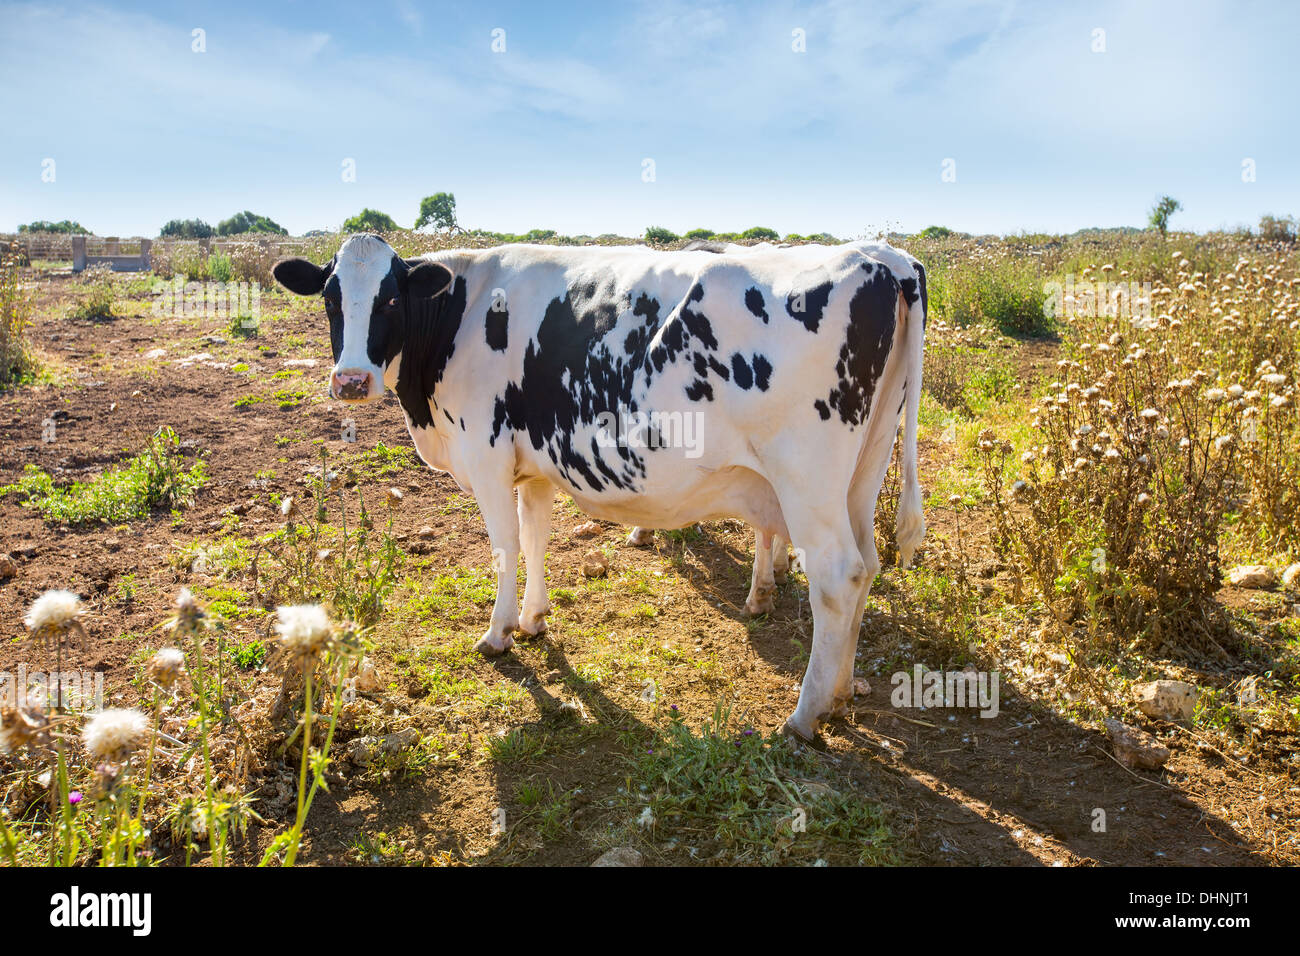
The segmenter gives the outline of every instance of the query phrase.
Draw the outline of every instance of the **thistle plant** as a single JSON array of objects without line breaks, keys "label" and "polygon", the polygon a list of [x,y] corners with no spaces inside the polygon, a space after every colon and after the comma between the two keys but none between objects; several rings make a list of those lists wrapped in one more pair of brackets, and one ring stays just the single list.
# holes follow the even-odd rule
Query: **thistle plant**
[{"label": "thistle plant", "polygon": [[[266,866],[283,852],[283,866],[293,866],[296,862],[307,817],[316,794],[325,784],[329,755],[344,699],[345,681],[350,668],[364,654],[364,644],[356,627],[349,623],[335,625],[321,605],[281,606],[277,612],[276,629],[286,662],[286,670],[301,674],[304,689],[302,720],[285,747],[300,737],[301,752],[295,821],[291,829],[274,840],[261,861]],[[318,715],[315,698],[318,689],[329,692],[329,713],[321,748],[314,748],[314,722]]]}]

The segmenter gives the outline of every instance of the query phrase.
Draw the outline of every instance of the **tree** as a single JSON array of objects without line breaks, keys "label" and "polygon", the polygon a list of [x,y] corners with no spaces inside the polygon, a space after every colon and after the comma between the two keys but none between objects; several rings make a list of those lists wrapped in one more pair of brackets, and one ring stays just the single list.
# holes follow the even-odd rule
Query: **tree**
[{"label": "tree", "polygon": [[213,227],[204,221],[199,219],[182,220],[174,219],[165,224],[160,231],[160,237],[191,239],[211,238],[215,233]]},{"label": "tree", "polygon": [[774,230],[769,228],[756,226],[745,230],[741,235],[741,239],[751,239],[776,240],[780,238],[779,234]]},{"label": "tree", "polygon": [[67,220],[57,222],[43,221],[37,221],[27,224],[18,226],[18,232],[45,232],[71,234],[91,234],[91,231],[76,222]]},{"label": "tree", "polygon": [[713,230],[705,228],[697,228],[688,231],[684,234],[684,238],[695,240],[695,239],[704,240],[712,239],[716,236]]},{"label": "tree", "polygon": [[458,227],[456,216],[456,201],[453,193],[440,192],[420,200],[419,214],[415,222],[414,229],[419,230],[431,224],[438,229],[452,230]]},{"label": "tree", "polygon": [[680,237],[666,228],[657,226],[651,226],[646,229],[644,237],[647,242],[662,244],[677,241]]},{"label": "tree", "polygon": [[286,235],[288,231],[267,217],[251,213],[246,210],[220,222],[217,227],[217,233],[222,236],[236,235],[246,233],[270,233]]},{"label": "tree", "polygon": [[919,238],[926,239],[941,239],[950,237],[952,234],[952,230],[946,227],[936,225],[932,225],[924,228],[918,235]]},{"label": "tree", "polygon": [[394,232],[399,228],[394,220],[386,214],[380,211],[368,208],[364,208],[360,213],[346,220],[341,228],[343,232],[353,233],[370,232],[377,233]]},{"label": "tree", "polygon": [[1152,208],[1149,215],[1149,224],[1160,232],[1163,237],[1167,232],[1169,218],[1176,212],[1182,209],[1181,203],[1168,195],[1161,197]]}]

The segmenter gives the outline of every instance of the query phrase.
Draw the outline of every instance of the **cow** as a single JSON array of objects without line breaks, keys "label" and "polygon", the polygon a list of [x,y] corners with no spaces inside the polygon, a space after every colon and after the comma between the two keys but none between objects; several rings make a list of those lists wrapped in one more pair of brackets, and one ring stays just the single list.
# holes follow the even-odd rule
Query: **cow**
[{"label": "cow", "polygon": [[[454,249],[405,260],[377,235],[353,235],[324,266],[296,257],[275,264],[275,279],[294,294],[322,296],[334,355],[329,394],[346,403],[366,403],[395,392],[419,455],[432,468],[450,473],[479,506],[500,572],[490,626],[474,647],[488,657],[508,651],[516,633],[542,633],[548,608],[544,561],[555,489],[560,488],[591,516],[628,525],[671,528],[728,517],[742,518],[765,535],[794,541],[803,552],[815,625],[809,663],[787,730],[806,741],[851,698],[856,637],[868,592],[880,565],[873,534],[875,504],[904,409],[904,469],[896,532],[901,561],[908,564],[924,533],[915,444],[925,317],[924,279],[903,261],[849,247],[813,261],[781,249],[734,256],[701,251],[662,253],[639,247],[558,247],[511,245],[482,250]],[[515,572],[522,547],[526,570],[522,614]]]},{"label": "cow", "polygon": [[[909,254],[880,241],[860,240],[848,244],[832,246],[816,243],[797,245],[764,242],[748,246],[736,243],[712,240],[695,240],[682,247],[684,251],[701,250],[719,254],[744,255],[754,251],[777,249],[799,250],[790,254],[802,261],[814,261],[819,257],[849,246],[886,261],[897,270],[905,283],[911,276],[924,289],[924,269],[921,263]],[[787,581],[789,566],[789,544],[776,535],[767,538],[761,530],[755,530],[755,556],[750,589],[744,606],[747,613],[754,616],[772,612],[775,585]],[[628,534],[627,543],[639,547],[649,546],[653,539],[653,529],[637,526]]]}]

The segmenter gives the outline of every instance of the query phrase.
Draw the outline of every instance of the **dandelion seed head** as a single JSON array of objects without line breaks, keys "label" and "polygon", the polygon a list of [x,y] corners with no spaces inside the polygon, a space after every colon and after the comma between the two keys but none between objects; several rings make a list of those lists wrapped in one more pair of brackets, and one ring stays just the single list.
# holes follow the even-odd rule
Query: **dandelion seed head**
[{"label": "dandelion seed head", "polygon": [[80,598],[76,593],[66,590],[48,590],[34,601],[24,621],[27,627],[34,632],[66,629],[77,617],[80,612]]},{"label": "dandelion seed head", "polygon": [[82,739],[87,751],[96,759],[115,763],[126,759],[143,744],[149,732],[148,718],[139,710],[128,708],[118,708],[105,710],[91,718],[83,728]]}]

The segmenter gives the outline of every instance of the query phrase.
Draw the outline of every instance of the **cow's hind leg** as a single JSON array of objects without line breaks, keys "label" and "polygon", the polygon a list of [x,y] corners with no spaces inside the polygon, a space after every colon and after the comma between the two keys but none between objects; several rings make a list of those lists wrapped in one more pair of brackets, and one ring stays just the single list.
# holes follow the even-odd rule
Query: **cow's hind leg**
[{"label": "cow's hind leg", "polygon": [[653,529],[637,526],[632,529],[627,538],[627,543],[633,546],[642,547],[650,545],[653,541],[654,533]]},{"label": "cow's hind leg", "polygon": [[789,543],[778,534],[773,534],[772,539],[772,564],[775,583],[783,583],[787,582],[790,561],[789,548]]},{"label": "cow's hind leg", "polygon": [[814,623],[812,650],[795,711],[787,721],[787,727],[803,739],[814,739],[820,722],[845,702],[836,699],[845,685],[851,689],[853,658],[864,590],[875,571],[867,565],[857,544],[847,510],[843,505],[834,516],[802,506],[787,507],[788,498],[782,498],[782,505],[792,537],[804,551]]},{"label": "cow's hind leg", "polygon": [[755,616],[771,612],[773,605],[772,599],[775,588],[773,568],[773,544],[774,536],[756,529],[755,554],[750,591],[744,607],[748,613]]},{"label": "cow's hind leg", "polygon": [[545,577],[545,553],[548,540],[554,495],[554,489],[548,480],[542,479],[523,483],[518,489],[520,537],[526,565],[526,582],[519,630],[533,637],[546,629],[545,617],[550,608]]}]

